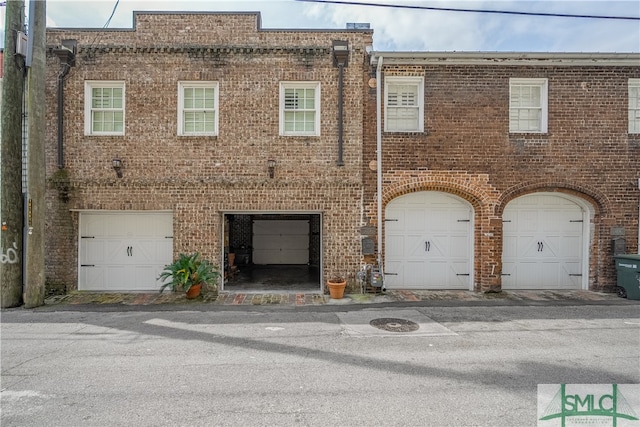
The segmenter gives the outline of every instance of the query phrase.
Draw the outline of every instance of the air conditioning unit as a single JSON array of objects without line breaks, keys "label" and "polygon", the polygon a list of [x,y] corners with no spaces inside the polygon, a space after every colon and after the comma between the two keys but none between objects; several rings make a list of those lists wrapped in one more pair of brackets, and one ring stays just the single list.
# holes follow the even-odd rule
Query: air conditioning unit
[{"label": "air conditioning unit", "polygon": [[16,54],[26,57],[27,53],[28,45],[28,38],[27,34],[24,33],[19,31],[18,33],[17,31],[16,48]]}]

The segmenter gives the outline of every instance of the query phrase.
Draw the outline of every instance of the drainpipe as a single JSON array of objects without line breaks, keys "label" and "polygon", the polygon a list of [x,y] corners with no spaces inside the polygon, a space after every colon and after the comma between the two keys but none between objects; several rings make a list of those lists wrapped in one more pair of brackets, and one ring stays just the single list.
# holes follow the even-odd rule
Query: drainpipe
[{"label": "drainpipe", "polygon": [[347,65],[349,54],[348,41],[336,40],[332,40],[333,56],[333,65],[339,68],[338,87],[338,153],[337,166],[344,166],[343,155],[343,91],[344,69]]},{"label": "drainpipe", "polygon": [[377,240],[378,240],[377,247],[378,251],[377,256],[378,265],[383,278],[384,278],[384,273],[382,255],[383,232],[382,221],[382,125],[381,121],[382,113],[382,109],[381,105],[382,101],[381,78],[382,74],[383,57],[379,56],[377,61],[376,78],[376,105],[377,143],[376,147],[377,165],[377,235],[378,233]]},{"label": "drainpipe", "polygon": [[61,68],[58,76],[57,99],[58,103],[57,108],[57,123],[58,127],[57,131],[58,153],[58,169],[64,169],[64,159],[63,144],[64,134],[63,130],[64,118],[64,114],[63,110],[64,106],[64,80],[70,70],[75,64],[75,55],[77,43],[76,40],[63,40],[61,46],[53,50],[53,53],[61,60]]},{"label": "drainpipe", "polygon": [[343,155],[343,88],[344,68],[344,64],[338,64],[339,71],[338,90],[338,153],[337,166],[344,166]]}]

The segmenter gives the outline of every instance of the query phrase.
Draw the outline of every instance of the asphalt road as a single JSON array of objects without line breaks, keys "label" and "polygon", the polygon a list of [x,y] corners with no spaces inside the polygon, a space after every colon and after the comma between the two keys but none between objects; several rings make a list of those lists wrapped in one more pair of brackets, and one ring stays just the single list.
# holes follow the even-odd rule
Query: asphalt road
[{"label": "asphalt road", "polygon": [[[537,384],[640,384],[640,305],[606,305],[574,306],[484,306],[480,307],[362,306],[259,310],[249,307],[239,310],[180,311],[183,307],[160,311],[53,311],[13,309],[1,313],[1,426],[473,426],[536,426],[540,415],[537,399]],[[640,413],[640,395],[626,396],[628,403]]]}]

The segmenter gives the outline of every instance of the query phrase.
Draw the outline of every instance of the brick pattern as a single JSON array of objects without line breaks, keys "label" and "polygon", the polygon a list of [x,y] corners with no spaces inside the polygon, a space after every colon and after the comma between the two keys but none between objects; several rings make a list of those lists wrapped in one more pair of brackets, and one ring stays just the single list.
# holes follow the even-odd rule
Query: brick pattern
[{"label": "brick pattern", "polygon": [[[401,66],[393,64],[383,67],[383,76],[425,76],[425,133],[383,133],[383,206],[396,197],[412,191],[431,190],[453,193],[468,201],[475,209],[475,289],[485,291],[501,289],[502,213],[509,200],[533,192],[561,192],[581,200],[591,208],[592,235],[589,247],[589,286],[591,290],[611,289],[616,281],[614,264],[609,250],[613,227],[624,227],[629,252],[637,251],[640,162],[640,136],[627,134],[627,80],[640,76],[640,67],[604,66],[585,67],[470,65],[413,65]],[[508,124],[509,77],[547,78],[549,83],[549,129],[547,134],[509,134]],[[376,194],[376,173],[368,169],[368,163],[376,158],[376,128],[366,127],[363,155],[363,174],[366,216],[370,225],[377,225]],[[376,96],[370,92],[366,98],[365,121],[375,120]]]},{"label": "brick pattern", "polygon": [[[363,125],[362,90],[366,46],[371,44],[371,31],[262,31],[258,13],[167,14],[163,13],[136,13],[134,30],[48,30],[47,43],[51,49],[65,39],[78,40],[77,62],[65,80],[64,127],[65,168],[69,171],[72,186],[69,202],[60,201],[53,186],[48,193],[47,246],[46,274],[50,281],[64,282],[70,290],[77,285],[78,210],[171,210],[174,215],[174,252],[197,251],[214,260],[221,259],[222,213],[226,211],[318,212],[323,214],[323,247],[324,275],[354,273],[358,270]],[[280,81],[319,81],[321,85],[321,135],[316,137],[279,137],[279,85]],[[177,137],[178,81],[219,81],[219,135],[215,137]],[[126,82],[125,136],[84,136],[84,88],[85,80],[117,80]],[[47,175],[57,171],[57,76],[60,69],[59,60],[50,52],[47,58]],[[344,74],[344,167],[337,167],[338,70],[333,64],[331,47],[333,39],[348,40],[351,52]],[[110,164],[114,156],[123,159],[123,178],[117,178]],[[268,178],[267,159],[276,159],[275,178]]]}]

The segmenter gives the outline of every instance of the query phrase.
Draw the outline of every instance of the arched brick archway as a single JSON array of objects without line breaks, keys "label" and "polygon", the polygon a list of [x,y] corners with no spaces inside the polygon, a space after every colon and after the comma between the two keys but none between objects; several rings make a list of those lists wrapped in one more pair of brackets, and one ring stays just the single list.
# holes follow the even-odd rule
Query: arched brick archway
[{"label": "arched brick archway", "polygon": [[611,204],[609,199],[606,195],[595,189],[576,185],[572,183],[564,183],[545,181],[536,182],[522,183],[509,189],[502,194],[496,207],[496,214],[503,218],[506,207],[512,202],[523,197],[537,195],[555,195],[571,201],[580,207],[584,213],[584,219],[582,233],[582,264],[581,272],[583,279],[581,287],[596,290],[601,286],[604,271],[610,262],[610,244],[608,233],[605,229],[607,224],[614,222],[607,219],[611,212]]},{"label": "arched brick archway", "polygon": [[[500,286],[500,275],[501,223],[500,218],[495,216],[495,210],[500,194],[489,182],[488,175],[471,174],[463,172],[451,171],[443,171],[435,172],[434,171],[395,171],[384,175],[385,186],[382,193],[382,209],[383,215],[388,204],[393,200],[404,195],[421,191],[436,191],[454,195],[468,202],[472,206],[474,219],[473,240],[473,266],[474,276],[472,281],[474,290],[479,291],[487,291],[498,290]],[[375,201],[366,206],[365,210],[373,225],[377,225],[377,206]],[[384,241],[380,250],[384,254]],[[382,223],[384,229],[384,217]]]}]

